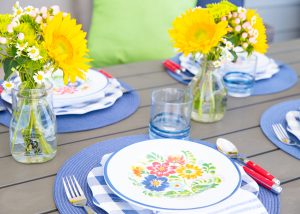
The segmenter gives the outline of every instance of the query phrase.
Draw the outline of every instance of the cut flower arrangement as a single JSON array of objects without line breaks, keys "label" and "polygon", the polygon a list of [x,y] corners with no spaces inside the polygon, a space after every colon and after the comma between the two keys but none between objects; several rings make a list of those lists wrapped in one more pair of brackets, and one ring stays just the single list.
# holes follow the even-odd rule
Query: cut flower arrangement
[{"label": "cut flower arrangement", "polygon": [[175,19],[172,28],[168,31],[176,49],[185,55],[192,54],[196,60],[201,59],[201,71],[192,81],[190,85],[193,96],[193,104],[192,119],[203,122],[214,122],[223,118],[226,106],[226,91],[221,80],[216,71],[226,61],[236,61],[240,51],[250,55],[255,51],[262,53],[267,52],[266,31],[262,19],[254,10],[238,7],[225,0],[218,3],[207,5],[207,9],[198,7],[190,9],[180,16]]},{"label": "cut flower arrangement", "polygon": [[[58,6],[36,8],[29,6],[22,8],[17,1],[13,7],[13,14],[0,14],[0,60],[3,65],[5,80],[2,85],[8,93],[12,93],[13,101],[13,112],[10,130],[11,150],[14,158],[22,162],[43,162],[46,158],[39,159],[38,157],[45,155],[50,155],[56,152],[55,123],[51,100],[51,83],[46,81],[51,74],[59,68],[63,71],[64,83],[73,82],[78,78],[85,79],[85,73],[88,69],[90,60],[87,56],[88,51],[85,37],[86,33],[81,30],[81,25],[76,24],[76,20],[71,18],[70,14],[61,12]],[[27,156],[26,159],[16,158],[16,154]],[[31,155],[35,158],[30,159]],[[23,147],[19,146],[24,143]]]}]

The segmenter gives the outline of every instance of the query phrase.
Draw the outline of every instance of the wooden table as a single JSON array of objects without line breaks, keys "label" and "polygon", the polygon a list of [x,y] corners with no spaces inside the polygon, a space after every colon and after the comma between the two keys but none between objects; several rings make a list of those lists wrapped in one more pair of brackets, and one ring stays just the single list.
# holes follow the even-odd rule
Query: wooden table
[{"label": "wooden table", "polygon": [[[122,136],[147,133],[150,105],[150,96],[152,89],[169,86],[176,87],[185,87],[172,79],[164,70],[161,61],[153,61],[110,67],[105,70],[134,87],[139,93],[141,97],[141,104],[137,112],[130,117],[118,123],[99,129],[82,132],[63,134],[58,134],[58,153],[54,160],[43,164],[27,165],[18,163],[11,157],[9,149],[9,136],[7,128],[0,125],[0,213],[57,213],[52,194],[54,181],[57,171],[67,159],[84,148],[97,142]],[[300,213],[300,161],[280,150],[276,147],[265,137],[260,128],[259,121],[262,113],[268,108],[278,103],[289,100],[300,99],[300,82],[295,87],[283,92],[271,95],[242,98],[228,98],[228,109],[223,120],[212,124],[204,124],[192,122],[191,137],[215,143],[216,137],[223,137],[233,141],[238,147],[241,152],[246,154],[253,160],[267,169],[275,175],[282,181],[283,191],[281,195],[281,213],[286,214]],[[300,74],[300,39],[271,45],[268,54],[273,58],[287,63]]]}]

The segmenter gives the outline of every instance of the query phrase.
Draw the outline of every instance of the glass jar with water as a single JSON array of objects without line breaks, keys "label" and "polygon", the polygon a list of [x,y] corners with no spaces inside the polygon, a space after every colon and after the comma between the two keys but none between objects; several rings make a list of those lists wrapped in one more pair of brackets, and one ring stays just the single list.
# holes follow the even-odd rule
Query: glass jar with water
[{"label": "glass jar with water", "polygon": [[57,149],[56,134],[56,119],[53,108],[52,99],[52,84],[48,84],[36,89],[31,89],[23,88],[21,84],[17,89],[12,89],[12,102],[13,108],[12,117],[9,130],[10,138],[10,147],[13,158],[17,161],[23,163],[40,163],[48,161],[55,157]]}]

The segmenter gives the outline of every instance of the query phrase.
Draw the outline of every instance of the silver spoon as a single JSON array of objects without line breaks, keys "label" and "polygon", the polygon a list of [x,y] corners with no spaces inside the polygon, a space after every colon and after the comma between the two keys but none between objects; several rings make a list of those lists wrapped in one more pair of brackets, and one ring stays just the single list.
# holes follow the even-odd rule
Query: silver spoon
[{"label": "silver spoon", "polygon": [[271,181],[273,181],[276,185],[280,185],[280,181],[274,176],[270,173],[255,163],[239,155],[239,153],[237,147],[231,142],[223,138],[218,138],[216,143],[217,147],[218,150],[231,158],[234,158],[238,160],[244,164],[251,169],[260,174]]}]

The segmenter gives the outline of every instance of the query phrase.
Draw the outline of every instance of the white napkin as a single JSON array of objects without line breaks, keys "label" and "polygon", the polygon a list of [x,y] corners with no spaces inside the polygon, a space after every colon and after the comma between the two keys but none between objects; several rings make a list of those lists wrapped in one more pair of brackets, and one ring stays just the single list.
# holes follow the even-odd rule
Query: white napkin
[{"label": "white napkin", "polygon": [[300,116],[300,112],[298,111],[288,111],[286,115],[287,126],[287,130],[291,133],[299,140],[300,140],[300,120],[299,122]]},{"label": "white napkin", "polygon": [[[241,166],[239,166],[239,170],[241,171],[242,179],[245,184],[237,191],[231,196],[222,202],[210,207],[206,208],[199,209],[187,211],[175,212],[153,212],[155,213],[166,214],[171,213],[202,214],[200,213],[213,214],[227,214],[231,213],[250,214],[256,213],[263,214],[267,214],[265,207],[257,197],[257,195],[259,188],[256,182],[252,178],[247,175]],[[97,167],[90,172],[88,176],[87,181],[93,193],[94,197],[97,201],[94,201],[95,205],[100,207],[110,213],[124,213],[129,210],[134,211],[139,214],[145,213],[149,213],[149,211],[139,207],[133,206],[133,205],[122,200],[117,200],[113,197],[115,197],[107,185],[99,182],[99,177],[103,177],[103,167]],[[101,161],[101,165],[103,166],[111,154],[106,154]]]}]

